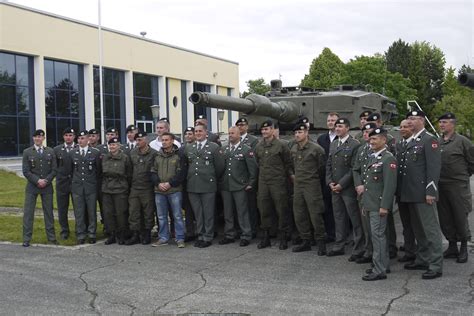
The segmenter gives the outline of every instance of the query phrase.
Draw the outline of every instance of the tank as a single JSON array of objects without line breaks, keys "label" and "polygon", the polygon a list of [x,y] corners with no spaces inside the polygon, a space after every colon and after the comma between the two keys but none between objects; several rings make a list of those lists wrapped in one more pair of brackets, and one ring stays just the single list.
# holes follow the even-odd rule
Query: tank
[{"label": "tank", "polygon": [[461,85],[466,86],[472,89],[474,89],[474,73],[469,73],[465,72],[467,73],[462,73],[458,76],[458,80]]},{"label": "tank", "polygon": [[331,112],[338,112],[340,116],[349,119],[352,129],[357,129],[359,125],[359,116],[361,112],[368,110],[381,113],[383,121],[387,122],[396,117],[398,114],[395,102],[384,95],[356,88],[351,85],[341,85],[336,87],[331,91],[326,91],[298,86],[292,87],[283,87],[281,80],[271,80],[271,90],[264,96],[253,94],[249,95],[245,98],[239,98],[224,96],[202,92],[193,92],[189,99],[193,104],[201,106],[240,112],[240,116],[246,116],[249,122],[249,129],[253,132],[258,131],[260,125],[264,120],[271,119],[279,124],[281,132],[291,131],[294,125],[299,118],[304,116],[309,117],[311,132],[318,132],[326,129],[326,122],[327,114]]}]

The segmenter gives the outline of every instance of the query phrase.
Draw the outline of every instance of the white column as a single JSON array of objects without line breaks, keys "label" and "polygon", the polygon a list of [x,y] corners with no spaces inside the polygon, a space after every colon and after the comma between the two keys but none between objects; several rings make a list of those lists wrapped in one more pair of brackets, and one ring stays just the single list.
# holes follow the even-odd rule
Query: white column
[{"label": "white column", "polygon": [[194,126],[194,104],[189,101],[189,98],[193,92],[193,88],[194,86],[193,81],[186,81],[186,88],[187,116],[187,126]]},{"label": "white column", "polygon": [[[45,89],[44,60],[44,56],[35,56],[34,59],[34,94],[35,102],[34,106],[35,116],[35,129],[42,129],[46,131],[46,128]],[[48,137],[48,135],[45,136]]]},{"label": "white column", "polygon": [[133,124],[135,124],[134,115],[134,105],[133,84],[133,72],[131,71],[125,71],[124,75],[125,87],[125,112],[126,126]]},{"label": "white column", "polygon": [[84,104],[85,111],[84,116],[85,114],[85,129],[89,130],[96,127],[95,125],[95,121],[94,86],[93,64],[88,64],[83,66],[84,74],[84,100],[85,106]]},{"label": "white column", "polygon": [[161,76],[159,77],[158,78],[158,90],[159,98],[160,114],[160,118],[164,117],[168,117],[169,114],[167,112],[166,105],[166,101],[168,97],[167,95],[166,86],[166,78],[165,76]]},{"label": "white column", "polygon": [[[212,132],[217,132],[217,127],[219,123],[217,113],[217,109],[213,108],[211,108],[211,114],[212,128]],[[217,86],[215,85],[211,85],[210,93],[213,94],[217,94]]]}]

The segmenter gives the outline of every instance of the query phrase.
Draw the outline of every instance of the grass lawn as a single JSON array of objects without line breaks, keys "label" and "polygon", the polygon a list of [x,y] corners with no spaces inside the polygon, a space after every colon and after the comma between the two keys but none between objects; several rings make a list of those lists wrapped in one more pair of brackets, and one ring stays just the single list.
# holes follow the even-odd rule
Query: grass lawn
[{"label": "grass lawn", "polygon": [[[0,215],[0,241],[23,242],[22,235],[23,220],[22,216],[12,215]],[[43,217],[35,217],[33,228],[33,234],[31,242],[33,244],[46,244],[47,240]],[[73,220],[69,220],[70,236],[68,240],[62,240],[60,237],[60,227],[58,221],[55,219],[55,229],[56,237],[60,245],[72,246],[76,245],[75,230],[75,223]],[[103,239],[104,235],[102,231],[102,226],[98,222],[97,229],[97,239]]]}]

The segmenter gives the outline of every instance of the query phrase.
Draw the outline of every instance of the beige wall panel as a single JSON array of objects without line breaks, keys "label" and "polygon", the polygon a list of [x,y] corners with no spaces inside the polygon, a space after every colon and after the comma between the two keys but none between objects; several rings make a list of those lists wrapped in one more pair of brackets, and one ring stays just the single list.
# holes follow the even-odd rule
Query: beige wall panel
[{"label": "beige wall panel", "polygon": [[[182,124],[182,118],[181,95],[181,81],[176,79],[168,78],[168,96],[169,108],[170,130],[172,133],[181,134],[183,129]],[[176,95],[177,99],[177,107],[173,107],[173,99]]]}]

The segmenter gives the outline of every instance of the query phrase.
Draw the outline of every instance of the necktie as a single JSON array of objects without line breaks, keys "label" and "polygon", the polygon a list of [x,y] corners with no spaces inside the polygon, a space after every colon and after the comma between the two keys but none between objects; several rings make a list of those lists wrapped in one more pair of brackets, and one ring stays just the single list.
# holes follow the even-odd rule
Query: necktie
[{"label": "necktie", "polygon": [[67,146],[66,149],[67,153],[68,152],[71,150],[71,146]]},{"label": "necktie", "polygon": [[43,149],[41,146],[38,150],[39,154],[42,155],[43,153]]},{"label": "necktie", "polygon": [[134,144],[132,144],[134,143],[130,144],[130,148],[133,149],[134,149]]},{"label": "necktie", "polygon": [[198,151],[201,151],[202,147],[202,143],[198,143]]},{"label": "necktie", "polygon": [[81,156],[84,157],[85,157],[85,149],[81,149]]},{"label": "necktie", "polygon": [[233,144],[231,147],[231,152],[233,153],[235,151],[235,147]]},{"label": "necktie", "polygon": [[338,144],[337,148],[341,147],[342,143],[343,142],[339,140],[338,143]]}]

